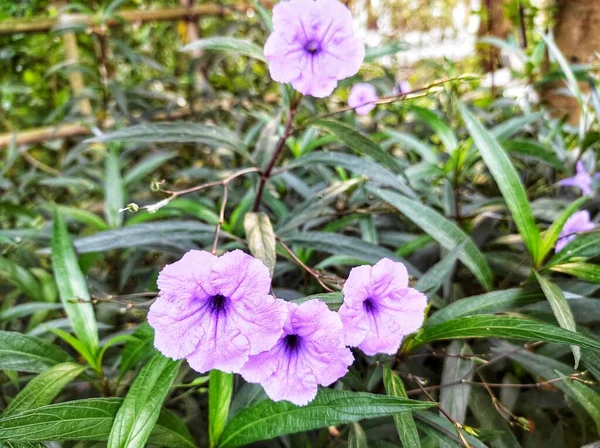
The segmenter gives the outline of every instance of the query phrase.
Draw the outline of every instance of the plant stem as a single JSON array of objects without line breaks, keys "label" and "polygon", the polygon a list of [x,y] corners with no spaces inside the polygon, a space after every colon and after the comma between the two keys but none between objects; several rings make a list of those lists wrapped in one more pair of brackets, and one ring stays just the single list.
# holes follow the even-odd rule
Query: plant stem
[{"label": "plant stem", "polygon": [[280,154],[285,146],[287,140],[291,133],[292,129],[293,120],[301,98],[292,103],[287,119],[284,132],[277,145],[273,155],[267,166],[261,175],[257,192],[253,206],[253,212],[257,212],[259,208],[266,183],[269,179],[272,171]]}]

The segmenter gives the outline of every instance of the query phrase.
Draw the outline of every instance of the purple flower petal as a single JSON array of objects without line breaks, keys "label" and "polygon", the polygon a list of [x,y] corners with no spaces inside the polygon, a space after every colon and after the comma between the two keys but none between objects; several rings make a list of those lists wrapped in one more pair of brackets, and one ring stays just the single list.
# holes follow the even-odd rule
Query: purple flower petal
[{"label": "purple flower petal", "polygon": [[348,105],[354,109],[358,115],[366,115],[377,106],[373,102],[378,100],[378,96],[375,89],[371,84],[365,83],[357,83],[352,88],[348,100]]},{"label": "purple flower petal", "polygon": [[264,53],[269,65],[270,74],[276,82],[290,82],[295,89],[306,95],[325,97],[331,94],[337,85],[337,81],[356,74],[364,58],[364,47],[360,41],[354,37],[352,19],[349,9],[338,0],[292,0],[278,3],[273,10],[273,22],[274,30],[265,44]]},{"label": "purple flower petal", "polygon": [[591,220],[589,212],[586,209],[573,214],[565,223],[555,246],[555,252],[559,252],[571,241],[577,237],[576,233],[589,231],[595,228],[595,224]]},{"label": "purple flower petal", "polygon": [[227,253],[218,258],[203,251],[190,251],[179,261],[165,267],[159,275],[158,283],[161,295],[149,310],[148,321],[155,330],[155,347],[165,355],[176,359],[187,358],[191,367],[200,372],[217,369],[228,372],[239,372],[248,359],[249,355],[270,349],[280,339],[287,314],[286,304],[267,295],[270,287],[270,277],[267,268],[258,260],[238,250]]},{"label": "purple flower petal", "polygon": [[404,264],[387,259],[382,259],[374,266],[360,266],[352,269],[343,289],[344,303],[338,312],[343,323],[346,343],[351,346],[356,346],[368,355],[379,353],[393,354],[398,350],[404,336],[415,331],[422,325],[427,301],[426,296],[408,286],[408,275]]},{"label": "purple flower petal", "polygon": [[576,165],[576,175],[570,178],[566,178],[558,182],[559,185],[564,186],[569,186],[579,188],[582,192],[583,195],[588,195],[592,193],[592,178],[590,174],[586,171],[582,161],[578,161]]},{"label": "purple flower petal", "polygon": [[346,373],[353,360],[352,352],[344,345],[342,324],[337,314],[329,310],[322,301],[312,300],[299,305],[287,303],[288,317],[284,326],[284,333],[272,349],[250,357],[248,362],[242,369],[241,374],[248,382],[260,382],[269,397],[275,401],[286,400],[298,405],[305,405],[316,396],[318,385],[330,385]]}]

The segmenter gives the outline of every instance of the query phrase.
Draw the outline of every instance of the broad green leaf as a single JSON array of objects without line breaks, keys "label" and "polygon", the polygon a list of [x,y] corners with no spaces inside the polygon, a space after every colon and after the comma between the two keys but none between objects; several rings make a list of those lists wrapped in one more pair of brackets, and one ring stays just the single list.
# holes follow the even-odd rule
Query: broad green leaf
[{"label": "broad green leaf", "polygon": [[105,205],[105,215],[106,221],[111,228],[116,228],[121,227],[123,220],[123,214],[120,210],[125,206],[125,200],[124,185],[121,177],[119,156],[117,151],[113,149],[108,152],[105,163],[104,193]]},{"label": "broad green leaf", "polygon": [[99,343],[97,326],[93,308],[91,303],[86,281],[79,267],[77,256],[74,249],[65,223],[58,210],[54,216],[54,230],[52,240],[52,262],[54,274],[60,297],[76,335],[86,346],[93,355],[97,354]]},{"label": "broad green leaf", "polygon": [[376,263],[382,258],[387,258],[404,263],[409,273],[416,277],[420,277],[420,272],[409,263],[396,255],[395,253],[385,248],[368,243],[360,239],[339,234],[324,232],[299,232],[295,233],[289,233],[281,238],[287,244],[297,244],[304,247],[312,248],[316,250],[355,258],[370,263]]},{"label": "broad green leaf", "polygon": [[458,300],[439,310],[429,317],[424,325],[427,327],[454,319],[458,317],[481,314],[488,314],[513,310],[517,308],[544,300],[545,296],[540,289],[536,288],[516,288],[499,291],[495,291]]},{"label": "broad green leaf", "polygon": [[364,176],[371,180],[374,183],[388,186],[397,190],[409,196],[414,197],[414,192],[407,188],[405,181],[398,175],[385,168],[377,163],[365,158],[339,152],[327,152],[320,151],[313,152],[289,162],[286,167],[289,168],[303,167],[304,168],[308,165],[322,165],[345,168],[356,174]]},{"label": "broad green leaf", "polygon": [[455,224],[434,210],[419,202],[390,191],[367,185],[367,189],[386,202],[393,206],[447,249],[451,250],[463,243],[465,248],[461,251],[459,258],[472,272],[486,289],[490,289],[492,285],[492,274],[483,255],[468,235]]},{"label": "broad green leaf", "polygon": [[583,97],[583,95],[578,82],[572,70],[570,65],[562,53],[555,44],[554,38],[550,35],[540,34],[545,43],[551,56],[555,59],[566,77],[569,88],[577,100],[579,107],[583,108],[586,102]]},{"label": "broad green leaf", "polygon": [[187,122],[164,122],[162,123],[141,124],[125,128],[90,139],[88,142],[106,143],[111,142],[134,143],[200,143],[216,148],[225,147],[235,151],[239,151],[243,148],[243,144],[236,134],[222,127],[205,125]]},{"label": "broad green leaf", "polygon": [[269,400],[263,400],[243,410],[229,421],[219,441],[219,448],[231,448],[246,445],[256,441],[269,439],[279,436],[324,427],[357,421],[363,419],[378,417],[427,408],[436,404],[431,402],[424,402],[388,396],[367,393],[322,389],[312,402],[305,406],[296,406],[286,401],[276,402]]},{"label": "broad green leaf", "polygon": [[489,131],[497,140],[506,140],[522,130],[525,126],[538,120],[542,117],[543,113],[541,111],[524,115],[513,117],[497,125]]},{"label": "broad green leaf", "polygon": [[80,356],[84,358],[87,363],[99,373],[100,373],[101,369],[98,365],[97,358],[96,354],[92,352],[84,342],[76,337],[58,327],[54,328],[49,326],[48,331],[56,335],[68,344],[77,351]]},{"label": "broad green leaf", "polygon": [[564,168],[564,163],[557,157],[556,153],[544,145],[534,141],[523,139],[513,139],[501,141],[502,147],[512,155],[517,156],[521,156],[527,159],[534,159],[545,163],[555,168],[560,169]]},{"label": "broad green leaf", "polygon": [[434,325],[426,327],[416,334],[409,348],[439,340],[474,338],[488,338],[493,337],[520,340],[553,342],[591,348],[600,349],[600,342],[580,334],[555,326],[529,319],[498,315],[478,315],[472,316],[460,317]]},{"label": "broad green leaf", "polygon": [[0,370],[11,370],[27,372],[42,372],[51,367],[58,364],[72,361],[71,357],[58,346],[44,341],[36,337],[26,335],[16,332],[4,331],[0,331]]},{"label": "broad green leaf", "polygon": [[583,233],[579,235],[565,246],[562,250],[555,254],[546,265],[548,267],[552,266],[573,260],[580,261],[598,256],[600,253],[600,232],[592,232],[588,233]]},{"label": "broad green leaf", "polygon": [[555,371],[558,375],[564,378],[564,386],[568,389],[570,393],[576,400],[587,412],[595,423],[598,432],[600,432],[600,395],[595,390],[576,380],[571,380],[562,375],[559,371]]},{"label": "broad green leaf", "polygon": [[479,426],[493,434],[488,442],[491,448],[520,448],[520,444],[512,431],[510,426],[494,406],[489,396],[483,389],[473,388],[471,395],[470,405],[472,412],[479,424]]},{"label": "broad green leaf", "polygon": [[396,158],[384,150],[372,140],[345,124],[331,120],[320,120],[315,123],[312,126],[327,132],[334,136],[343,143],[360,154],[369,156],[383,166],[398,174],[402,173],[403,169]]},{"label": "broad green leaf", "polygon": [[33,274],[27,269],[7,258],[0,256],[0,279],[5,279],[21,291],[31,299],[38,301],[43,301],[43,296],[39,283]]},{"label": "broad green leaf", "polygon": [[441,260],[429,269],[418,281],[415,285],[415,289],[424,293],[430,296],[434,294],[440,288],[442,284],[449,276],[456,261],[466,245],[466,239],[464,242],[458,245],[453,249]]},{"label": "broad green leaf", "polygon": [[[576,324],[571,310],[563,293],[558,286],[535,272],[535,275],[547,299],[551,306],[554,316],[561,327],[574,332],[576,331]],[[575,368],[577,368],[580,359],[581,351],[580,347],[573,345],[571,347],[574,357],[575,363]]]},{"label": "broad green leaf", "polygon": [[533,216],[525,190],[517,172],[506,153],[490,132],[485,129],[466,107],[458,102],[458,107],[464,120],[468,130],[484,161],[495,180],[504,198],[519,231],[536,264],[541,262],[540,255],[541,238]]},{"label": "broad green leaf", "polygon": [[219,36],[205,39],[199,39],[183,47],[180,51],[185,52],[200,50],[210,50],[229,53],[246,56],[266,63],[262,48],[255,44],[250,42],[230,37]]},{"label": "broad green leaf", "polygon": [[141,180],[146,176],[152,173],[162,166],[168,161],[177,156],[177,152],[167,152],[159,151],[152,154],[135,164],[131,169],[127,170],[123,178],[124,185],[130,185]]},{"label": "broad green leaf", "polygon": [[267,214],[261,212],[259,213],[247,212],[244,217],[244,227],[249,248],[252,255],[262,261],[269,270],[271,276],[273,276],[276,260],[276,239],[271,222]]},{"label": "broad green leaf", "polygon": [[467,382],[472,380],[473,360],[468,357],[473,352],[466,343],[459,341],[452,341],[446,351],[447,356],[444,360],[441,378],[440,401],[440,407],[444,410],[459,423],[465,423],[471,389],[471,385],[467,384],[455,384],[464,378]]},{"label": "broad green leaf", "polygon": [[[393,416],[400,440],[405,448],[421,448],[420,440],[413,416],[410,412],[394,414]],[[388,395],[403,398],[408,398],[406,394],[405,388],[401,379],[396,373],[392,371],[389,365],[384,365],[383,378],[385,390]]]},{"label": "broad green leaf", "polygon": [[543,235],[540,252],[540,262],[542,261],[554,246],[566,222],[581,206],[585,202],[586,198],[582,197],[572,203],[564,210]]},{"label": "broad green leaf", "polygon": [[330,293],[317,294],[291,300],[292,303],[300,304],[307,301],[312,300],[319,300],[325,303],[332,311],[337,311],[343,302],[343,296],[341,292],[334,292]]},{"label": "broad green leaf", "polygon": [[255,0],[251,0],[252,5],[261,18],[266,27],[269,32],[273,32],[273,27],[272,20],[270,12],[265,9],[259,2]]},{"label": "broad green leaf", "polygon": [[216,446],[226,426],[228,416],[230,407],[233,388],[233,374],[212,369],[209,374],[209,410],[208,414],[209,432],[209,438],[211,447]]},{"label": "broad green leaf", "polygon": [[108,448],[131,448],[144,447],[157,420],[163,403],[179,370],[180,362],[169,359],[160,354],[156,354],[140,371],[128,392],[115,417],[108,440]]},{"label": "broad green leaf", "polygon": [[600,284],[600,265],[593,264],[581,262],[576,263],[569,263],[551,266],[551,270],[568,274],[575,276],[583,280],[598,284]]},{"label": "broad green leaf", "polygon": [[459,146],[458,140],[450,127],[433,111],[417,106],[411,105],[409,108],[420,120],[425,122],[432,128],[447,150],[450,153],[454,152]]},{"label": "broad green leaf", "polygon": [[367,437],[364,431],[358,423],[354,422],[351,425],[350,431],[348,439],[348,448],[368,448],[368,442]]},{"label": "broad green leaf", "polygon": [[59,394],[64,387],[84,371],[86,367],[75,363],[68,362],[55,365],[32,379],[27,385],[10,403],[1,415],[2,419],[11,415],[50,404],[55,397]]},{"label": "broad green leaf", "polygon": [[[0,441],[28,442],[69,440],[74,441],[107,441],[115,417],[124,399],[119,398],[93,398],[66,402],[44,406],[4,418],[0,418]],[[148,443],[163,447],[177,448],[196,447],[187,429],[181,420],[169,411],[163,409],[160,413],[157,423],[150,436]]]}]

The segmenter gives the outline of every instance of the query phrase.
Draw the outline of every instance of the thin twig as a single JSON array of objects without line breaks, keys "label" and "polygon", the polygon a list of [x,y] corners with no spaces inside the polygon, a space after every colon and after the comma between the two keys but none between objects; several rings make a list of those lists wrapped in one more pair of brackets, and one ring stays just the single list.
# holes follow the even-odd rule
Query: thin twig
[{"label": "thin twig", "polygon": [[269,178],[280,154],[285,146],[287,140],[291,133],[293,121],[295,115],[301,98],[291,104],[286,123],[283,135],[281,137],[267,166],[261,175],[257,192],[252,209],[256,213],[259,209],[265,185]]},{"label": "thin twig", "polygon": [[219,220],[216,227],[215,236],[212,248],[212,254],[216,256],[218,242],[222,226],[225,220],[224,216],[228,197],[228,185],[226,182],[223,186],[223,195],[221,207],[220,209]]},{"label": "thin twig", "polygon": [[333,292],[335,291],[325,284],[321,279],[321,274],[317,271],[308,266],[303,262],[297,256],[290,247],[285,244],[277,235],[276,239],[284,250],[290,255],[292,259],[308,273],[315,278],[320,285],[328,292]]}]

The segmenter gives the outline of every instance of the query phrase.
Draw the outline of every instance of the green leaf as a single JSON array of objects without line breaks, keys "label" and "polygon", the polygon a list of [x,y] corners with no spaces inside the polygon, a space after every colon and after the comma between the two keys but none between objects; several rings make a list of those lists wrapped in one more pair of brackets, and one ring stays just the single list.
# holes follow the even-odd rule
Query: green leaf
[{"label": "green leaf", "polygon": [[157,353],[141,370],[137,376],[119,409],[115,417],[108,440],[108,448],[131,448],[144,447],[157,420],[163,403],[179,370],[180,362],[169,359]]},{"label": "green leaf", "polygon": [[[29,442],[70,440],[71,441],[104,441],[108,439],[115,416],[123,402],[122,398],[93,398],[48,405],[4,418],[0,418],[0,441],[25,441]],[[196,447],[184,424],[173,414],[166,410],[162,410],[158,419],[157,423],[147,443],[163,447],[181,448]]]},{"label": "green leaf", "polygon": [[558,371],[555,372],[564,379],[564,386],[568,389],[570,393],[576,400],[587,412],[596,424],[597,431],[600,432],[600,397],[595,390],[576,380],[570,380],[563,375]]},{"label": "green leaf", "polygon": [[348,448],[368,448],[368,442],[367,437],[364,431],[361,426],[357,422],[353,422],[351,426],[349,435],[348,440]]},{"label": "green leaf", "polygon": [[463,316],[482,314],[488,314],[507,311],[544,300],[544,295],[540,289],[536,288],[517,288],[499,291],[495,291],[458,300],[452,303],[436,312],[427,319],[425,326],[430,326],[444,322]]},{"label": "green leaf", "polygon": [[464,242],[458,245],[453,249],[441,260],[429,269],[418,281],[415,285],[415,289],[424,293],[430,296],[434,294],[440,288],[442,284],[449,276],[456,261],[466,245],[466,239]]},{"label": "green leaf", "polygon": [[452,341],[446,351],[447,356],[444,360],[441,378],[440,401],[440,407],[444,410],[459,423],[465,423],[467,410],[471,389],[471,385],[467,384],[455,384],[464,378],[467,382],[472,380],[473,360],[467,356],[472,355],[472,351],[466,343],[459,341]]},{"label": "green leaf", "polygon": [[58,210],[60,214],[68,219],[72,219],[80,222],[100,231],[108,229],[108,224],[101,218],[97,215],[89,211],[80,208],[61,205],[52,204],[52,208],[53,207]]},{"label": "green leaf", "polygon": [[[195,221],[187,221],[172,220],[166,221],[142,223],[97,233],[93,235],[76,239],[74,243],[75,247],[79,253],[102,252],[114,249],[145,246],[151,246],[162,243],[169,242],[200,240],[214,236],[215,226],[205,224]],[[220,235],[227,234],[222,231]]]},{"label": "green leaf", "polygon": [[99,343],[97,325],[86,282],[78,264],[77,256],[73,248],[65,222],[58,211],[54,214],[54,228],[52,240],[52,261],[54,274],[60,297],[75,333],[93,355],[97,354]]},{"label": "green leaf", "polygon": [[217,370],[211,370],[209,374],[209,411],[208,415],[209,429],[209,438],[211,447],[217,446],[217,442],[220,438],[226,426],[228,416],[230,407],[233,388],[233,374],[229,373],[225,373]]},{"label": "green leaf", "polygon": [[300,407],[286,401],[276,402],[269,400],[263,400],[241,411],[229,421],[219,441],[219,448],[231,448],[246,445],[256,441],[269,439],[279,436],[324,427],[357,421],[363,419],[378,417],[427,408],[436,405],[431,402],[424,402],[394,397],[367,393],[322,389],[312,402],[305,406]]},{"label": "green leaf", "polygon": [[485,288],[490,289],[492,285],[492,274],[483,255],[469,236],[452,222],[434,210],[419,202],[390,191],[367,185],[368,190],[397,209],[447,249],[451,250],[463,243],[465,248],[461,251],[459,258],[471,271]]},{"label": "green leaf", "polygon": [[600,284],[600,265],[593,264],[580,262],[578,263],[570,263],[555,265],[550,268],[551,270],[568,274],[575,276],[583,280],[598,284]]},{"label": "green leaf", "polygon": [[0,322],[7,321],[20,318],[25,317],[40,311],[58,310],[63,308],[62,304],[53,303],[35,302],[26,303],[10,307],[0,313]]},{"label": "green leaf", "polygon": [[414,197],[414,194],[406,185],[402,178],[378,164],[368,159],[340,152],[327,152],[320,151],[313,152],[289,162],[287,166],[289,168],[301,167],[304,168],[308,165],[323,165],[335,167],[342,167],[349,170],[353,173],[367,177],[373,182],[396,189],[404,194]]},{"label": "green leaf", "polygon": [[177,152],[166,152],[160,151],[154,153],[140,161],[130,169],[128,170],[123,179],[124,185],[129,185],[141,180],[146,176],[152,173],[162,166],[168,161],[177,156]]},{"label": "green leaf", "polygon": [[378,145],[367,137],[348,126],[342,123],[330,120],[320,120],[312,125],[319,129],[327,132],[335,137],[344,144],[362,155],[366,155],[372,158],[380,164],[394,172],[399,174],[403,173],[403,169],[396,158],[384,150]]},{"label": "green leaf", "polygon": [[454,152],[459,146],[458,140],[450,127],[433,111],[420,107],[411,105],[409,108],[418,118],[428,124],[434,131],[448,151],[450,153]]},{"label": "green leaf", "polygon": [[307,301],[316,299],[326,303],[330,310],[337,311],[342,304],[344,299],[342,292],[333,292],[331,293],[325,293],[312,295],[304,297],[297,299],[289,300],[293,303],[300,304]]},{"label": "green leaf", "polygon": [[109,227],[114,228],[121,227],[123,222],[123,214],[120,210],[125,206],[125,198],[124,187],[120,171],[120,162],[118,152],[113,149],[108,152],[105,164],[104,195],[105,199],[105,217]]},{"label": "green leaf", "polygon": [[87,140],[87,142],[106,143],[111,142],[134,143],[201,143],[216,148],[225,147],[235,151],[239,151],[243,148],[243,144],[236,134],[222,127],[205,125],[187,122],[165,122],[161,123],[141,124],[128,127]]},{"label": "green leaf", "polygon": [[541,262],[540,253],[541,238],[530,207],[525,190],[517,172],[506,153],[490,132],[485,129],[466,107],[458,102],[458,107],[465,122],[468,130],[484,161],[495,180],[505,200],[520,233],[536,264]]},{"label": "green leaf", "polygon": [[155,350],[153,346],[154,336],[154,331],[147,322],[144,322],[132,333],[131,338],[126,342],[122,352],[120,365],[119,366],[119,374],[121,378],[125,372],[134,368],[140,362],[150,357]]},{"label": "green leaf", "polygon": [[506,140],[522,130],[526,126],[529,124],[539,120],[543,116],[543,112],[537,112],[535,113],[531,113],[524,115],[513,117],[495,126],[490,132],[497,140]]},{"label": "green leaf", "polygon": [[583,108],[587,101],[583,99],[583,95],[576,78],[568,62],[556,45],[554,39],[551,35],[547,35],[541,34],[541,36],[548,48],[549,52],[559,65],[565,76],[566,77],[569,88],[577,100],[579,107]]},{"label": "green leaf", "polygon": [[262,48],[253,43],[230,37],[224,37],[220,36],[210,38],[197,40],[183,47],[180,51],[185,52],[200,50],[210,50],[229,53],[246,56],[266,63]]},{"label": "green leaf", "polygon": [[44,341],[36,337],[30,336],[15,332],[3,331],[0,330],[0,370],[11,370],[27,372],[42,372],[51,367],[58,364],[72,361],[71,357],[59,347]]},{"label": "green leaf", "polygon": [[[553,283],[539,275],[536,271],[535,275],[547,299],[551,306],[554,316],[561,327],[574,332],[576,331],[576,323],[570,308],[564,295],[560,288]],[[572,345],[571,348],[574,356],[575,364],[575,369],[578,366],[581,354],[580,346]]]},{"label": "green leaf", "polygon": [[[445,418],[431,412],[419,412],[415,414],[415,419],[418,427],[421,431],[435,439],[441,444],[457,448],[465,448],[458,438],[455,427]],[[468,434],[463,430],[460,431],[464,438],[473,448],[490,448],[480,441],[476,438]]]},{"label": "green leaf", "polygon": [[259,2],[255,0],[251,0],[253,7],[259,15],[260,16],[268,31],[273,32],[273,27],[271,15]]},{"label": "green leaf", "polygon": [[31,380],[27,385],[10,403],[1,415],[3,419],[14,414],[50,404],[63,388],[83,372],[86,367],[75,363],[68,362],[55,365],[49,368]]},{"label": "green leaf", "polygon": [[393,55],[399,52],[408,48],[406,42],[397,41],[393,42],[388,42],[380,44],[374,47],[367,47],[365,50],[365,56],[364,61],[367,62],[372,61],[380,57],[389,55]]},{"label": "green leaf", "polygon": [[423,160],[435,165],[439,163],[435,150],[428,144],[417,139],[410,134],[389,129],[385,129],[384,131],[386,135],[390,137],[390,141],[398,143],[416,152]]},{"label": "green leaf", "polygon": [[555,254],[547,264],[548,267],[563,263],[566,261],[575,260],[580,261],[598,256],[600,253],[600,232],[581,233],[573,240],[566,245],[562,250]]},{"label": "green leaf", "polygon": [[404,263],[409,273],[416,277],[420,277],[420,272],[405,260],[399,257],[393,252],[385,248],[368,243],[360,239],[339,234],[324,232],[299,232],[295,233],[289,233],[280,238],[287,244],[297,244],[304,247],[314,248],[316,250],[355,258],[370,263],[376,263],[382,258],[387,258]]},{"label": "green leaf", "polygon": [[493,433],[488,443],[491,448],[520,448],[520,444],[513,433],[510,426],[494,406],[488,394],[482,389],[473,388],[471,395],[470,405],[472,412],[480,426],[485,430]]},{"label": "green leaf", "polygon": [[600,349],[600,343],[593,339],[571,331],[555,326],[528,319],[509,316],[493,315],[479,315],[473,316],[459,317],[439,324],[426,327],[416,334],[410,348],[427,343],[439,340],[473,338],[487,338],[491,337],[530,341],[536,341],[555,342],[563,344],[577,345],[581,347]]},{"label": "green leaf", "polygon": [[4,278],[30,298],[37,301],[43,301],[43,295],[39,283],[33,274],[27,269],[12,261],[7,258],[0,256],[0,278]]},{"label": "green leaf", "polygon": [[274,118],[267,123],[263,128],[261,132],[255,147],[255,151],[253,153],[253,159],[255,160],[256,164],[261,170],[265,170],[273,156],[280,138],[277,134],[281,121],[281,111],[278,111]]},{"label": "green leaf", "polygon": [[544,234],[542,238],[540,253],[540,262],[543,260],[554,246],[566,222],[581,206],[587,198],[586,197],[582,197],[570,204],[559,216],[552,224]]},{"label": "green leaf", "polygon": [[[400,440],[405,448],[421,448],[420,440],[414,419],[410,412],[394,414],[393,416]],[[385,365],[383,372],[383,379],[386,392],[388,395],[403,398],[408,398],[406,394],[405,388],[401,379],[396,373],[392,371],[389,365]]]},{"label": "green leaf", "polygon": [[564,163],[557,157],[556,153],[544,145],[534,141],[523,139],[513,139],[511,140],[507,140],[501,141],[501,144],[504,149],[513,155],[517,156],[521,156],[527,159],[531,159],[538,160],[558,169],[564,169]]},{"label": "green leaf", "polygon": [[98,374],[101,370],[101,366],[98,366],[96,355],[89,350],[88,346],[84,342],[77,338],[73,336],[69,333],[59,328],[48,328],[49,331],[59,337],[77,351],[80,356],[84,358],[89,365],[96,370]]},{"label": "green leaf", "polygon": [[247,212],[244,217],[244,227],[249,248],[252,255],[262,261],[269,270],[272,278],[276,261],[276,239],[271,222],[267,214],[261,212],[259,213]]}]

